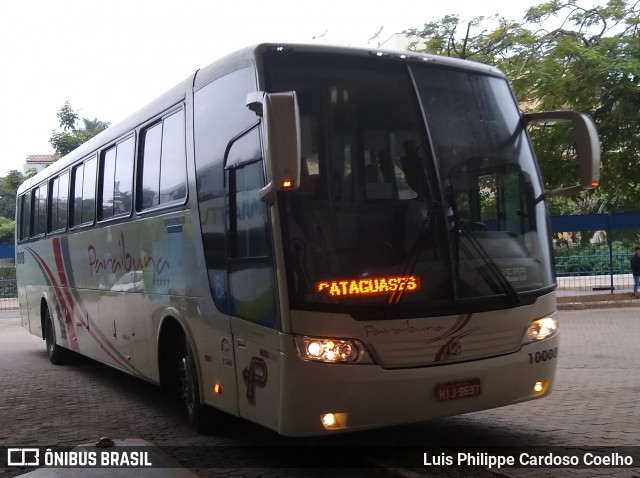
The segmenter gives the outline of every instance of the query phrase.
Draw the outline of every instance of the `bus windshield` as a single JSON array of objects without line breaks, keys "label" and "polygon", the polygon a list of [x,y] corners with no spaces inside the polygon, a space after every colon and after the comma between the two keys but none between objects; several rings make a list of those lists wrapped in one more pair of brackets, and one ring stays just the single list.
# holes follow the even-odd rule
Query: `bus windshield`
[{"label": "bus windshield", "polygon": [[509,307],[547,291],[555,284],[550,259],[549,235],[543,192],[533,154],[514,98],[505,78],[486,69],[464,68],[429,62],[407,62],[375,57],[358,59],[291,52],[265,53],[268,91],[296,91],[299,101],[302,147],[302,171],[299,191],[278,193],[291,307],[305,310],[327,309],[356,315],[366,310],[367,316],[430,315],[451,311],[478,310],[478,298],[491,308]]}]

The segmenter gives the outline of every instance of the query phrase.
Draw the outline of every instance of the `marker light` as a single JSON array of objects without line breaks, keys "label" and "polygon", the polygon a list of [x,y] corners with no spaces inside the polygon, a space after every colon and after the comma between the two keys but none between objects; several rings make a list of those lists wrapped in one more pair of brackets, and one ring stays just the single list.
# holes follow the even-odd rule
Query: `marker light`
[{"label": "marker light", "polygon": [[290,179],[284,179],[281,181],[281,185],[282,189],[292,189],[294,185],[294,181]]},{"label": "marker light", "polygon": [[535,320],[528,326],[526,337],[529,341],[539,341],[551,337],[557,332],[558,328],[557,320],[553,317],[547,317]]},{"label": "marker light", "polygon": [[294,336],[298,356],[303,360],[331,363],[353,364],[354,363],[373,363],[364,346],[360,341],[351,339],[316,338],[305,336]]},{"label": "marker light", "polygon": [[216,383],[213,388],[214,393],[217,394],[221,394],[222,392],[222,388],[220,384]]}]

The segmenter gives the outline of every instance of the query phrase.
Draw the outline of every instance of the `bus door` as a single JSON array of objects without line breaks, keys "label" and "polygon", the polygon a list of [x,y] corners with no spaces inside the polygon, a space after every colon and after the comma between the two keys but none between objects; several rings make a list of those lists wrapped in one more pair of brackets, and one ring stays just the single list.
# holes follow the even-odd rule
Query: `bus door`
[{"label": "bus door", "polygon": [[[265,185],[262,159],[242,164],[227,164],[227,186],[229,206],[228,237],[228,264],[231,322],[238,388],[238,404],[240,415],[272,428],[277,428],[280,396],[280,382],[279,323],[276,304],[276,290],[268,207],[261,199],[259,192]],[[240,141],[233,146],[239,146]]]}]

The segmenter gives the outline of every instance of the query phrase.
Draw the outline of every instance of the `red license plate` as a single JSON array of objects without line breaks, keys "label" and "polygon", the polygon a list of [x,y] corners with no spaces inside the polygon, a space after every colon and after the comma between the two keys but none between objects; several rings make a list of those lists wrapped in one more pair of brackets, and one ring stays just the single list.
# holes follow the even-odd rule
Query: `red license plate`
[{"label": "red license plate", "polygon": [[437,384],[436,389],[437,398],[442,401],[443,401],[474,397],[481,395],[481,383],[480,379],[471,379],[462,381]]}]

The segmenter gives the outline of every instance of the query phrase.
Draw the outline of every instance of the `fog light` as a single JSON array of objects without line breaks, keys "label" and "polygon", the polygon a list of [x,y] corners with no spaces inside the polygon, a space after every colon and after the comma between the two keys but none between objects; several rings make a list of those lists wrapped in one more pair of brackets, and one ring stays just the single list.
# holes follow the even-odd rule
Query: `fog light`
[{"label": "fog light", "polygon": [[328,413],[321,415],[320,419],[323,427],[328,430],[344,429],[347,425],[347,413]]},{"label": "fog light", "polygon": [[536,397],[537,396],[544,395],[548,390],[551,383],[551,381],[539,381],[535,383],[533,387],[532,396]]}]

